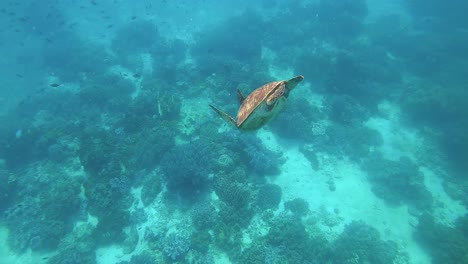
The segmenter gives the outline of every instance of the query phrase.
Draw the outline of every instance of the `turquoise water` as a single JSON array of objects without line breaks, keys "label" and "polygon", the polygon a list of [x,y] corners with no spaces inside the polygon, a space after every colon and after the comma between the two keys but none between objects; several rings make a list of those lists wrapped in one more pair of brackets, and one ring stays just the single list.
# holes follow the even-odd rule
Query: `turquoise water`
[{"label": "turquoise water", "polygon": [[[4,1],[0,6],[0,264],[27,263],[67,264],[236,263],[337,263],[468,263],[468,184],[466,178],[468,155],[467,117],[468,22],[463,11],[468,9],[467,1],[407,0],[391,1],[377,0],[255,1],[173,0],[151,1],[97,0],[89,1]],[[220,118],[208,105],[212,104],[236,119],[239,108],[237,89],[246,97],[263,84],[291,79],[299,74],[305,77],[294,89],[276,93],[288,95],[285,108],[262,128],[246,132]],[[266,119],[278,106],[262,104],[249,117]],[[247,97],[244,102],[262,98]],[[280,81],[275,88],[285,88]]]}]

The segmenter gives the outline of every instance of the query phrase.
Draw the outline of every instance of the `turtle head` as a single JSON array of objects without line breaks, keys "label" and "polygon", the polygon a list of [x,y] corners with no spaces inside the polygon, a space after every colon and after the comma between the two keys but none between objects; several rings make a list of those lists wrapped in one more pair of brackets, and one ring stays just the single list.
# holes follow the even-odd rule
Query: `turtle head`
[{"label": "turtle head", "polygon": [[286,86],[289,91],[295,88],[304,78],[302,75],[297,75],[299,76],[294,77],[291,79],[287,81],[286,82]]},{"label": "turtle head", "polygon": [[268,106],[272,106],[280,99],[284,99],[288,97],[290,91],[296,87],[304,78],[301,74],[287,81],[282,81],[277,85],[276,86],[266,100],[266,102]]}]

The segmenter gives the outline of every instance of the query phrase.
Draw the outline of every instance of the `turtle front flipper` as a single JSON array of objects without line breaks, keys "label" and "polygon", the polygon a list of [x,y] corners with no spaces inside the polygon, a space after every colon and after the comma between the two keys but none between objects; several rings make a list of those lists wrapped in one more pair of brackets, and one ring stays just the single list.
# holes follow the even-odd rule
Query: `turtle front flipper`
[{"label": "turtle front flipper", "polygon": [[222,111],[214,106],[210,104],[209,106],[217,113],[227,122],[232,124],[237,127],[237,123],[235,119],[226,113]]},{"label": "turtle front flipper", "polygon": [[238,88],[237,90],[237,96],[240,104],[242,104],[245,99],[245,97]]}]

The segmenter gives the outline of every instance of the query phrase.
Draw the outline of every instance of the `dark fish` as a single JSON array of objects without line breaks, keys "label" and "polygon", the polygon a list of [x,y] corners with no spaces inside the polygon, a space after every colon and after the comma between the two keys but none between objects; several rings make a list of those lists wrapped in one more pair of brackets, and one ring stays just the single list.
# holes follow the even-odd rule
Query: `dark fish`
[{"label": "dark fish", "polygon": [[19,78],[23,78],[24,76],[18,73],[15,75]]},{"label": "dark fish", "polygon": [[135,16],[132,16],[131,19],[134,20],[138,17]]},{"label": "dark fish", "polygon": [[136,73],[132,76],[135,78],[140,78],[141,77],[140,74]]},{"label": "dark fish", "polygon": [[56,87],[60,86],[60,84],[54,83],[50,84],[51,87]]}]

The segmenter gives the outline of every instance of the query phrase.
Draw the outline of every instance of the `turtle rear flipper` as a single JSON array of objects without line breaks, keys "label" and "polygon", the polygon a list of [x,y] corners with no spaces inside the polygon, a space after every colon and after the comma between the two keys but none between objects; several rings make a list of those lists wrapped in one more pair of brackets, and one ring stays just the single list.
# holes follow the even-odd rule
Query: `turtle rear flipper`
[{"label": "turtle rear flipper", "polygon": [[232,124],[237,127],[237,123],[235,119],[226,113],[220,110],[214,106],[210,104],[209,106],[217,113],[227,122]]}]

